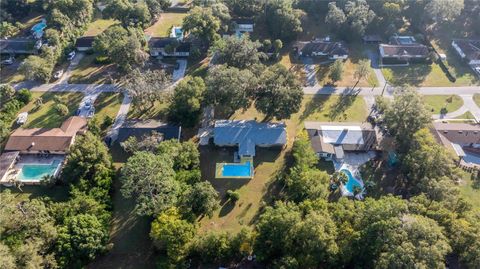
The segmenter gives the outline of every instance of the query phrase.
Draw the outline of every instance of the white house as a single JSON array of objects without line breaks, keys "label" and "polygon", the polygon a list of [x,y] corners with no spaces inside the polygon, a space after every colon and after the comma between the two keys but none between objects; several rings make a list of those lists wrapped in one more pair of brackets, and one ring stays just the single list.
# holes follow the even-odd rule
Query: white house
[{"label": "white house", "polygon": [[245,33],[246,32],[250,33],[253,32],[254,28],[254,23],[253,19],[249,18],[238,18],[232,20],[234,24],[235,28],[235,32]]}]

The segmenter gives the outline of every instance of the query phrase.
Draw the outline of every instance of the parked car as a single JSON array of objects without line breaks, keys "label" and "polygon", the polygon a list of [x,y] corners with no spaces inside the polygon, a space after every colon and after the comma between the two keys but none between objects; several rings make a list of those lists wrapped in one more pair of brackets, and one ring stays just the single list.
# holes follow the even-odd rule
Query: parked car
[{"label": "parked car", "polygon": [[93,108],[89,110],[87,116],[87,118],[92,118],[93,117],[95,113],[95,109]]},{"label": "parked car", "polygon": [[75,58],[76,53],[77,52],[73,51],[69,53],[67,57],[67,58],[69,61],[73,60],[74,56]]},{"label": "parked car", "polygon": [[175,65],[174,69],[177,70],[180,68],[180,64],[177,62]]},{"label": "parked car", "polygon": [[55,72],[53,76],[55,78],[53,79],[58,79],[62,77],[63,73],[63,70],[59,70]]},{"label": "parked car", "polygon": [[15,58],[11,57],[5,60],[1,61],[1,65],[10,65],[14,63],[14,59]]},{"label": "parked car", "polygon": [[480,74],[480,65],[479,67],[475,67],[475,71],[479,74]]},{"label": "parked car", "polygon": [[89,99],[85,101],[84,106],[85,109],[90,109],[92,106],[91,100]]}]

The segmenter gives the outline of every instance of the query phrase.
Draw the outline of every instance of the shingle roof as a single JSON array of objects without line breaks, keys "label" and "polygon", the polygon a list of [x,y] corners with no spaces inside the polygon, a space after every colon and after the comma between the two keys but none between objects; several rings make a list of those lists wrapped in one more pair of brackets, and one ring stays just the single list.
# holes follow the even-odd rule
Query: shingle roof
[{"label": "shingle roof", "polygon": [[54,128],[50,129],[44,128],[36,128],[26,129],[20,128],[14,131],[9,138],[5,147],[5,151],[65,151],[69,148],[78,132],[86,129],[87,123],[86,118],[74,116],[67,119],[60,128]]},{"label": "shingle roof", "polygon": [[180,41],[176,38],[153,37],[152,37],[149,41],[148,43],[150,48],[165,48],[166,46],[175,42],[178,42],[179,45],[176,49],[177,52],[190,52],[190,48],[191,44],[190,42],[186,42]]},{"label": "shingle roof", "polygon": [[480,40],[467,40],[457,39],[453,41],[457,44],[457,45],[462,51],[465,55],[466,58],[470,60],[480,60]]},{"label": "shingle roof", "polygon": [[34,47],[35,45],[35,41],[31,39],[1,39],[0,42],[0,52],[3,53],[33,53],[36,51]]},{"label": "shingle roof", "polygon": [[214,143],[218,145],[239,145],[239,155],[248,155],[255,156],[255,145],[282,145],[286,144],[286,125],[283,123],[260,123],[253,120],[219,120],[215,122],[214,131]]},{"label": "shingle roof", "polygon": [[170,139],[179,139],[181,132],[181,126],[170,125],[166,123],[154,120],[143,120],[145,121],[138,120],[134,120],[125,122],[123,126],[119,129],[118,138],[117,137],[118,142],[122,142],[128,139],[128,137],[133,136],[139,139],[146,135],[150,135],[154,131],[163,134],[163,139],[167,140]]},{"label": "shingle roof", "polygon": [[314,53],[321,53],[329,55],[348,55],[348,49],[343,42],[334,42],[328,41],[317,40],[308,42],[300,41],[295,43],[294,47],[301,51],[303,56],[310,56]]},{"label": "shingle roof", "polygon": [[312,148],[317,152],[323,152],[334,153],[334,147],[340,145],[342,146],[343,150],[350,151],[363,151],[372,149],[377,143],[376,132],[370,124],[366,123],[345,123],[323,122],[305,122],[305,127],[310,137]]},{"label": "shingle roof", "polygon": [[404,57],[408,58],[418,56],[423,57],[427,57],[429,53],[428,48],[424,45],[420,44],[404,45],[402,45],[380,44],[379,47],[381,53],[383,57]]},{"label": "shingle roof", "polygon": [[94,39],[95,41],[95,36],[85,36],[77,39],[76,42],[75,46],[78,48],[78,47],[82,47],[91,48],[93,45]]},{"label": "shingle roof", "polygon": [[445,123],[437,122],[433,124],[433,126],[438,140],[444,144],[448,146],[449,142],[463,145],[474,144],[480,144],[480,124],[454,123]]},{"label": "shingle roof", "polygon": [[9,169],[11,168],[19,154],[18,150],[13,152],[5,152],[0,155],[0,180],[4,178]]},{"label": "shingle roof", "polygon": [[251,18],[236,18],[231,20],[237,24],[252,24],[252,25],[254,24],[254,20]]}]

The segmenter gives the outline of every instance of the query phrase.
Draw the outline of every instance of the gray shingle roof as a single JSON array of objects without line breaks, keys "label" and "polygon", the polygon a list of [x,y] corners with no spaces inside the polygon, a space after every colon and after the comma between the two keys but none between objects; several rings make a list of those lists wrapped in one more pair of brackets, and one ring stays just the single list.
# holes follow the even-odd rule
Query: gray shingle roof
[{"label": "gray shingle roof", "polygon": [[246,121],[221,120],[215,121],[214,132],[214,143],[219,146],[238,145],[239,147],[239,155],[248,155],[255,156],[255,146],[268,146],[285,145],[287,140],[286,131],[286,125],[283,123],[260,123],[253,120]]},{"label": "gray shingle roof", "polygon": [[143,121],[137,120],[135,121],[131,121],[125,122],[123,126],[119,130],[117,141],[122,142],[128,139],[128,137],[133,136],[139,139],[146,135],[151,135],[152,131],[163,134],[163,140],[178,139],[181,133],[181,126],[170,125],[166,123],[154,120],[147,120]]}]

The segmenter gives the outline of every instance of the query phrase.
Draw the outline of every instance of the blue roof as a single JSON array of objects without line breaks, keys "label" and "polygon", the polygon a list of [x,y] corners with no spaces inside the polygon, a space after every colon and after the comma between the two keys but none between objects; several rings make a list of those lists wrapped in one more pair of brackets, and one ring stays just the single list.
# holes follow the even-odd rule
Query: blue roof
[{"label": "blue roof", "polygon": [[270,146],[286,144],[286,127],[284,123],[259,123],[254,120],[244,121],[239,120],[235,121],[231,120],[220,120],[215,122],[214,133],[214,143],[217,145],[238,145],[239,149],[239,155],[246,155],[255,156],[255,146],[259,145]]}]

